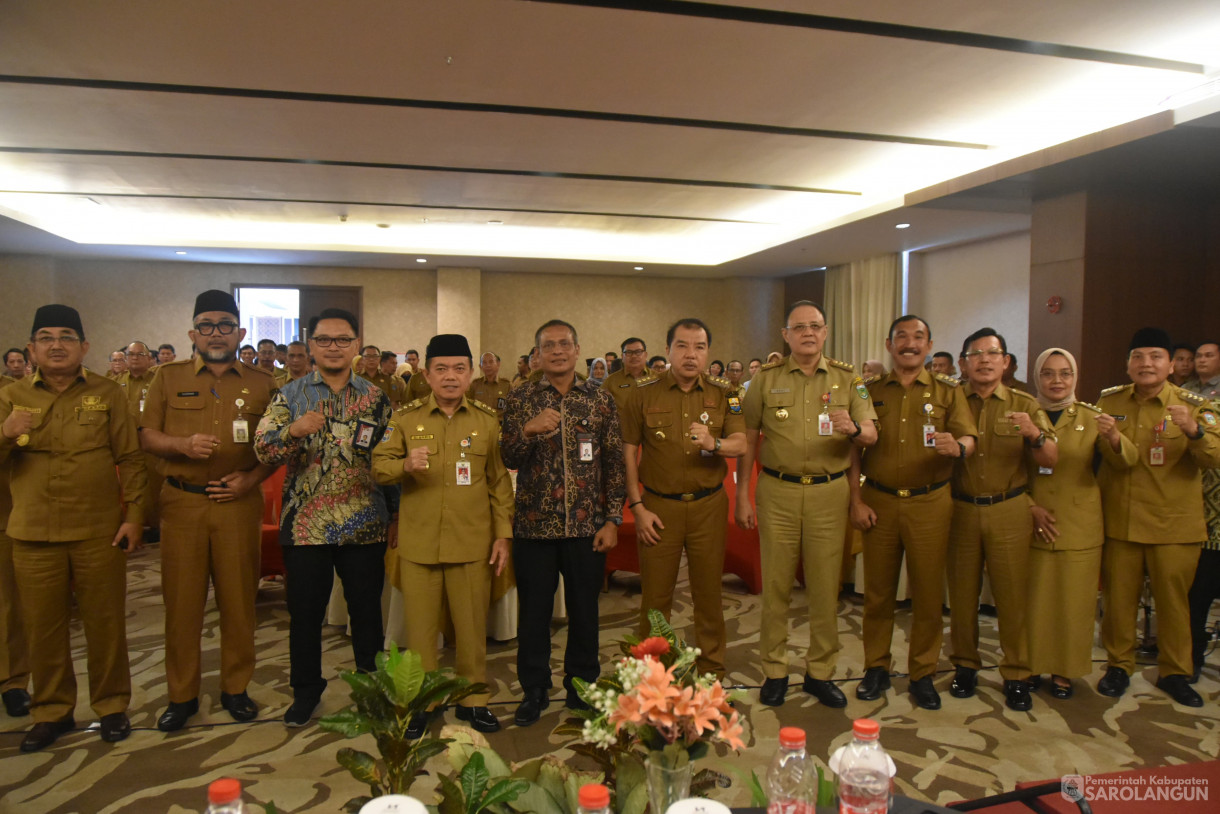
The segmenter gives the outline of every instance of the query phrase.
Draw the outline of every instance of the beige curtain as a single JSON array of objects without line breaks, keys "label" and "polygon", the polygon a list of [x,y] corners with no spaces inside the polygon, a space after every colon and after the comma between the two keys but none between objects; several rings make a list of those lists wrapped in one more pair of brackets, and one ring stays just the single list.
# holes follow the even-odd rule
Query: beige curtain
[{"label": "beige curtain", "polygon": [[891,363],[885,348],[886,333],[893,320],[900,315],[902,291],[900,257],[896,254],[887,254],[830,268],[826,273],[825,302],[829,334],[826,356],[853,364],[859,372],[864,361],[874,359],[882,361],[888,369]]}]

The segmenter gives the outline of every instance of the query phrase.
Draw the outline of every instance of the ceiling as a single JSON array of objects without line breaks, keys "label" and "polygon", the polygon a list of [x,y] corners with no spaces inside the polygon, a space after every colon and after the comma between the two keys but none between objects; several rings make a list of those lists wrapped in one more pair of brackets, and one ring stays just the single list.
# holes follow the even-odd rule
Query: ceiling
[{"label": "ceiling", "polygon": [[[0,216],[0,253],[364,266],[477,266],[483,269],[707,276],[783,275],[872,254],[970,240],[1027,228],[1030,171],[1174,127],[1220,83],[1220,5],[1213,0],[1034,0],[1007,4],[960,0],[757,0],[742,3],[621,0],[362,0],[325,4],[289,0],[72,2],[68,0],[6,0],[0,4]],[[1015,205],[1011,181],[995,195],[964,192],[1020,177]]]}]

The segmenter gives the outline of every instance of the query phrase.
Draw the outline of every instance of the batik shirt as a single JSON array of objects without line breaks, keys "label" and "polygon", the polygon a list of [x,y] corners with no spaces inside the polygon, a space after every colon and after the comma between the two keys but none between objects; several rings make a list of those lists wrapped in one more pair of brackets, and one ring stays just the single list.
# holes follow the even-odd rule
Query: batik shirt
[{"label": "batik shirt", "polygon": [[[377,543],[384,540],[389,516],[385,497],[373,478],[371,464],[372,450],[382,438],[391,419],[391,405],[384,393],[369,381],[354,374],[340,391],[333,391],[316,371],[284,385],[274,396],[255,433],[255,451],[260,461],[269,465],[287,464],[279,538],[284,545],[343,545]],[[292,423],[310,410],[320,411],[327,420],[324,429],[302,438],[293,438],[288,430]]]}]

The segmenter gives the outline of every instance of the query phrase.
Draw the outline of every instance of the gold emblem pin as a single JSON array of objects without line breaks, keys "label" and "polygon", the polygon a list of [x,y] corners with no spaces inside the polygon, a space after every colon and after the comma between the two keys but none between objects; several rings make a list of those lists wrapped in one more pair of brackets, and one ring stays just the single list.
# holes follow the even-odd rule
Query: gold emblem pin
[{"label": "gold emblem pin", "polygon": [[662,430],[657,430],[655,434],[656,438],[661,440],[665,440],[666,436]]},{"label": "gold emblem pin", "polygon": [[416,431],[421,432],[426,428],[422,425],[417,425],[416,430]]},{"label": "gold emblem pin", "polygon": [[27,434],[21,434],[16,440],[16,444],[19,446],[24,446],[28,445],[31,437]]},{"label": "gold emblem pin", "polygon": [[1084,430],[1084,426],[1082,425],[1076,425],[1074,429],[1077,431],[1082,431]]},{"label": "gold emblem pin", "polygon": [[775,415],[778,420],[782,421],[786,420],[790,416],[786,408],[780,408],[776,411]]}]

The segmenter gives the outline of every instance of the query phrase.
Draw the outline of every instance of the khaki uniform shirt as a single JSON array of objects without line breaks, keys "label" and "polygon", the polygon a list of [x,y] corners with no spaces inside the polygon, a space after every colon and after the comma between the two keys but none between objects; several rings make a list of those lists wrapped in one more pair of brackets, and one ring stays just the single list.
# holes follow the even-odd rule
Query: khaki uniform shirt
[{"label": "khaki uniform shirt", "polygon": [[[401,483],[400,517],[410,520],[399,524],[398,555],[407,561],[424,564],[455,563],[487,561],[493,540],[512,537],[513,492],[510,476],[501,458],[499,443],[499,420],[492,409],[463,400],[452,417],[447,416],[431,395],[395,412],[388,431],[373,453],[373,474],[379,484]],[[429,468],[421,472],[405,473],[402,465],[411,450],[421,447],[429,449]],[[463,471],[468,471],[469,485],[459,483]],[[459,469],[459,464],[468,464],[468,470]]]},{"label": "khaki uniform shirt", "polygon": [[956,458],[946,457],[924,443],[924,425],[933,425],[936,432],[948,432],[956,438],[979,435],[976,423],[957,380],[922,370],[909,388],[904,388],[895,371],[875,378],[866,384],[877,416],[878,440],[875,445],[862,451],[862,474],[889,489],[910,489],[928,486],[950,479]]},{"label": "khaki uniform shirt", "polygon": [[471,386],[465,395],[490,407],[496,411],[498,418],[502,420],[506,406],[507,395],[512,390],[512,386],[508,379],[498,378],[494,383],[488,383],[484,377],[479,377],[473,381]]},{"label": "khaki uniform shirt", "polygon": [[[262,369],[238,361],[219,377],[212,374],[201,357],[167,363],[159,367],[146,399],[140,425],[177,437],[187,437],[197,433],[209,434],[218,438],[219,445],[208,459],[197,460],[181,456],[166,459],[161,473],[201,487],[234,471],[249,471],[258,465],[253,443],[256,430],[275,389],[273,376]],[[246,441],[236,441],[234,421],[246,421]]]},{"label": "khaki uniform shirt", "polygon": [[[0,461],[0,533],[5,530],[8,518],[12,505],[9,483],[11,464],[10,460]],[[16,381],[16,380],[4,374],[0,374],[0,390]]]},{"label": "khaki uniform shirt", "polygon": [[1026,393],[999,384],[989,398],[984,399],[974,392],[971,383],[961,386],[978,429],[976,451],[972,457],[956,461],[952,481],[953,493],[974,497],[999,495],[1027,485],[1029,458],[1032,453],[1018,427],[1007,417],[1014,412],[1025,412],[1050,441],[1056,441],[1056,436],[1048,417],[1035,398]]},{"label": "khaki uniform shirt", "polygon": [[639,379],[632,377],[623,367],[607,376],[601,386],[612,395],[620,412],[624,409],[628,398],[637,386],[644,383],[652,381],[658,378],[655,373],[645,367]]},{"label": "khaki uniform shirt", "polygon": [[829,475],[844,471],[850,466],[853,443],[846,435],[835,432],[827,436],[819,435],[819,417],[824,411],[847,410],[852,419],[861,424],[877,418],[867,389],[849,364],[830,359],[823,355],[812,376],[806,376],[791,356],[762,368],[753,378],[744,398],[745,426],[762,432],[764,436],[757,455],[762,466],[791,475]]},{"label": "khaki uniform shirt", "polygon": [[395,374],[388,375],[378,370],[377,374],[369,375],[361,373],[359,375],[376,385],[388,398],[393,409],[397,409],[403,406],[407,401],[406,395],[407,387],[402,377]]},{"label": "khaki uniform shirt", "polygon": [[705,453],[690,440],[689,429],[692,423],[706,423],[713,438],[723,438],[745,431],[740,398],[736,389],[726,380],[701,374],[689,392],[682,391],[671,371],[633,389],[620,416],[624,443],[641,446],[642,454],[639,470],[640,480],[651,490],[665,494],[691,493],[721,486],[727,474],[726,459],[714,453]]},{"label": "khaki uniform shirt", "polygon": [[425,399],[430,395],[432,391],[430,386],[426,380],[422,370],[412,374],[407,384],[406,398],[408,402]]},{"label": "khaki uniform shirt", "polygon": [[[1102,492],[1106,536],[1136,543],[1185,543],[1202,542],[1208,538],[1203,509],[1201,469],[1220,466],[1220,421],[1212,404],[1201,397],[1166,382],[1159,394],[1145,400],[1139,398],[1131,384],[1104,390],[1098,406],[1116,419],[1119,432],[1133,442],[1137,451],[1137,462],[1131,465],[1105,443],[1102,447],[1104,465],[1098,475]],[[1168,417],[1168,406],[1186,405],[1203,431],[1202,439],[1190,440]],[[1151,464],[1152,447],[1157,443],[1163,446],[1163,465]]]},{"label": "khaki uniform shirt", "polygon": [[114,535],[122,521],[143,525],[143,497],[146,486],[145,463],[123,391],[111,380],[82,368],[76,380],[62,393],[55,393],[45,386],[40,371],[0,390],[0,423],[17,408],[35,412],[35,422],[25,445],[0,433],[0,459],[10,462],[12,506],[6,533],[17,540],[45,542],[75,541]]},{"label": "khaki uniform shirt", "polygon": [[131,415],[138,419],[140,415],[143,403],[156,373],[156,369],[150,367],[142,377],[136,377],[129,371],[125,372],[116,381],[125,392]]}]

